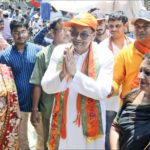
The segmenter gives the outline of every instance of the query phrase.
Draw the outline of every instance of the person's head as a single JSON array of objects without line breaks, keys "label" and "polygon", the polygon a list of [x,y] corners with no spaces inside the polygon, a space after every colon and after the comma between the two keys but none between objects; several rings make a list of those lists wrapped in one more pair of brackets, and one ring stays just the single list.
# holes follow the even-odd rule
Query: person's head
[{"label": "person's head", "polygon": [[12,6],[10,5],[7,7],[11,10],[12,10]]},{"label": "person's head", "polygon": [[143,58],[143,60],[140,66],[140,70],[138,76],[140,84],[140,89],[150,94],[150,53],[146,54]]},{"label": "person's head", "polygon": [[37,13],[40,17],[40,8],[37,8]]},{"label": "person's head", "polygon": [[4,28],[4,22],[3,18],[0,18],[0,30],[1,32]]},{"label": "person's head", "polygon": [[27,14],[30,14],[31,12],[31,8],[29,6],[27,9]]},{"label": "person's head", "polygon": [[94,9],[90,11],[93,16],[97,19],[98,25],[97,31],[96,34],[96,38],[99,37],[100,37],[106,33],[106,29],[105,14],[99,9],[95,9],[97,8]]},{"label": "person's head", "polygon": [[22,23],[25,23],[26,20],[25,17],[21,17],[20,20]]},{"label": "person's head", "polygon": [[97,21],[95,17],[88,13],[82,13],[76,16],[70,21],[64,23],[64,26],[71,27],[71,39],[75,49],[77,52],[77,53],[81,54],[88,50],[91,42],[94,40],[96,33],[95,31],[97,30]]},{"label": "person's head", "polygon": [[121,11],[117,11],[113,12],[113,13],[109,15],[108,22],[108,28],[110,32],[112,38],[116,38],[117,39],[123,37],[125,33],[125,29],[127,28],[128,24],[128,19],[126,15]]},{"label": "person's head", "polygon": [[15,11],[16,15],[19,15],[19,9],[16,9]]},{"label": "person's head", "polygon": [[28,38],[28,25],[25,23],[19,20],[12,20],[10,24],[11,33],[14,40],[14,43],[17,45],[21,45],[24,44],[22,45],[26,44],[26,42]]},{"label": "person's head", "polygon": [[0,9],[0,18],[3,18],[3,11],[4,10]]},{"label": "person's head", "polygon": [[3,16],[4,18],[8,18],[9,17],[9,13],[6,9],[4,12],[3,10]]},{"label": "person's head", "polygon": [[74,13],[68,12],[66,13],[66,17],[72,19],[74,15],[72,14]]},{"label": "person's head", "polygon": [[150,11],[144,10],[140,10],[137,15],[133,20],[132,18],[131,24],[135,25],[134,26],[134,31],[136,39],[140,42],[142,42],[149,41],[150,39]]},{"label": "person's head", "polygon": [[0,9],[3,9],[3,5],[4,4],[0,3]]},{"label": "person's head", "polygon": [[66,18],[56,18],[51,22],[50,27],[49,29],[52,35],[53,39],[54,46],[55,45],[61,44],[65,43],[68,43],[70,40],[70,34],[69,29],[64,27],[63,24],[66,20],[64,19]]},{"label": "person's head", "polygon": [[39,18],[40,17],[36,14],[34,17],[35,22],[38,22]]},{"label": "person's head", "polygon": [[20,10],[21,10],[21,7],[20,6],[16,7]]}]

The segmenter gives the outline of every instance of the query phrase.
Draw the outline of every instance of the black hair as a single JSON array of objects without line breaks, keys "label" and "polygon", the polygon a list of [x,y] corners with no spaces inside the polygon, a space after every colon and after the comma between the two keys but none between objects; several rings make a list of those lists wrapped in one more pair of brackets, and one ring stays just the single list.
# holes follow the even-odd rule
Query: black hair
[{"label": "black hair", "polygon": [[3,19],[3,18],[0,18],[0,23],[5,21]]},{"label": "black hair", "polygon": [[90,27],[93,33],[94,32],[96,31],[94,28]]},{"label": "black hair", "polygon": [[21,17],[20,20],[22,23],[25,23],[26,19],[23,17]]},{"label": "black hair", "polygon": [[150,60],[150,52],[146,54],[145,54],[143,58],[144,61],[147,57],[148,60]]},{"label": "black hair", "polygon": [[10,26],[11,32],[15,29],[13,28],[24,27],[27,29],[28,29],[28,24],[24,22],[23,22],[20,20],[13,20],[10,22]]},{"label": "black hair", "polygon": [[62,18],[58,18],[52,21],[50,26],[49,30],[54,29],[55,29],[56,25],[59,23],[67,21],[65,18],[61,17]]},{"label": "black hair", "polygon": [[123,97],[123,104],[128,103],[132,103],[141,91],[139,88],[136,88],[132,90]]},{"label": "black hair", "polygon": [[40,11],[40,8],[37,8],[37,11]]},{"label": "black hair", "polygon": [[5,18],[8,18],[9,15],[7,14],[3,14],[4,19]]},{"label": "black hair", "polygon": [[101,10],[98,8],[92,8],[87,12],[90,13],[91,13],[95,11],[96,10]]},{"label": "black hair", "polygon": [[10,5],[7,7],[10,9],[12,9],[12,6]]},{"label": "black hair", "polygon": [[109,15],[108,22],[111,21],[121,20],[123,24],[126,24],[128,22],[128,18],[124,13],[123,11],[116,11],[110,14]]}]

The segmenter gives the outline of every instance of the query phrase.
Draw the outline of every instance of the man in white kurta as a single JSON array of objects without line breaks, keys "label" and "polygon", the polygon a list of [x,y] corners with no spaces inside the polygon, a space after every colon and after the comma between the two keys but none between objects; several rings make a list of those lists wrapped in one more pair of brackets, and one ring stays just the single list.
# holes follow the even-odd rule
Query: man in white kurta
[{"label": "man in white kurta", "polygon": [[[69,91],[67,105],[67,111],[66,134],[66,139],[63,139],[60,137],[59,149],[105,149],[105,136],[103,135],[99,138],[97,138],[93,143],[88,143],[85,136],[83,135],[82,126],[78,127],[74,122],[76,118],[77,114],[76,104],[77,102],[77,97],[78,93],[87,97],[100,101],[102,117],[103,132],[105,133],[105,128],[106,118],[104,100],[111,90],[112,79],[113,69],[113,57],[112,53],[108,50],[100,49],[97,43],[92,42],[93,40],[95,36],[95,32],[91,28],[95,29],[96,25],[89,24],[85,18],[87,17],[87,14],[80,16],[78,16],[75,23],[73,21],[69,24],[72,29],[71,34],[72,36],[72,43],[68,44],[61,45],[55,48],[51,57],[49,66],[43,77],[41,84],[44,91],[50,94],[55,94],[55,93],[64,91],[69,87]],[[97,52],[100,69],[98,73],[97,79],[95,80],[81,72],[82,66],[85,58],[89,51],[89,47],[91,43],[92,43],[92,48]],[[57,71],[57,66],[58,62],[63,55],[63,59],[64,57],[62,70]],[[65,50],[70,48],[73,44],[74,50],[74,55]],[[70,76],[69,82],[67,82],[67,77],[68,73]],[[78,30],[78,35],[72,32],[77,32]],[[95,24],[97,24],[96,20],[94,17]],[[88,35],[83,35],[86,33]],[[87,38],[84,37],[87,36]],[[84,21],[84,26],[83,24]]]},{"label": "man in white kurta", "polygon": [[[134,41],[134,40],[130,38],[125,35],[125,31],[128,25],[128,19],[126,15],[122,12],[118,11],[116,11],[109,15],[108,22],[108,28],[110,33],[110,37],[106,38],[105,40],[100,43],[100,49],[107,49],[111,51],[113,53],[114,57],[115,58],[119,51],[126,47],[126,46]],[[119,93],[114,96],[110,98],[105,101],[106,107],[106,149],[110,149],[109,146],[109,135],[110,129],[112,122],[118,111],[120,107],[120,100]]]}]

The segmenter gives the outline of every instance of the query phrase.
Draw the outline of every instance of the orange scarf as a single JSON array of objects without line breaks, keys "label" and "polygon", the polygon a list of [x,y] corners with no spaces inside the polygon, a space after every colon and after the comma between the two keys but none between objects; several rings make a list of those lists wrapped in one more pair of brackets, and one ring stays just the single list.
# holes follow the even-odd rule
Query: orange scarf
[{"label": "orange scarf", "polygon": [[[94,140],[103,134],[102,121],[101,114],[101,110],[100,106],[99,101],[84,96],[80,94],[78,94],[77,99],[77,117],[75,121],[73,122],[76,123],[79,127],[81,123],[81,118],[82,116],[82,120],[83,134],[88,138],[86,139],[90,142]],[[69,88],[64,92],[55,94],[55,103],[54,107],[53,112],[50,136],[48,145],[50,149],[58,149],[59,145],[59,141],[60,137],[64,139],[66,138],[66,125],[67,117],[66,119],[67,113],[67,101],[69,92]],[[90,77],[96,80],[97,75],[99,70],[99,68],[95,68],[94,56],[92,47],[92,43],[91,42],[89,51],[83,63],[82,69],[82,73],[86,74]],[[69,79],[69,75],[67,78],[67,83]],[[61,65],[62,63],[62,57],[61,60]],[[60,65],[60,63],[57,64]]]},{"label": "orange scarf", "polygon": [[[150,50],[150,48],[148,48],[144,46],[139,42],[136,40],[134,44],[135,44],[135,48],[140,52],[141,52],[141,55],[140,55],[143,59],[143,56],[149,52]],[[130,83],[131,90],[132,89],[140,87],[139,86],[139,81],[138,77],[139,71],[138,71],[133,78]]]}]

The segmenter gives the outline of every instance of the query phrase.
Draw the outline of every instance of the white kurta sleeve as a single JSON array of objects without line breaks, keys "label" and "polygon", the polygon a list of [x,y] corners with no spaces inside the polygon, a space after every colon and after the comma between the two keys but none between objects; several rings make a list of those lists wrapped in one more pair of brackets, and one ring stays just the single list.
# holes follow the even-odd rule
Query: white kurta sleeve
[{"label": "white kurta sleeve", "polygon": [[56,47],[58,48],[55,48],[52,54],[49,65],[43,77],[41,82],[42,88],[46,93],[51,94],[64,91],[66,90],[67,86],[66,78],[64,78],[61,82],[59,76],[60,71],[57,71],[57,64],[60,58],[63,54],[64,49],[60,47]]},{"label": "white kurta sleeve", "polygon": [[114,58],[111,52],[106,52],[102,51],[104,52],[100,53],[100,68],[98,76],[96,81],[90,77],[84,74],[79,71],[77,71],[73,79],[72,78],[72,82],[69,83],[69,88],[70,88],[75,91],[81,94],[94,99],[99,100],[106,98],[106,96],[110,93],[111,89],[113,74],[113,70]]}]

